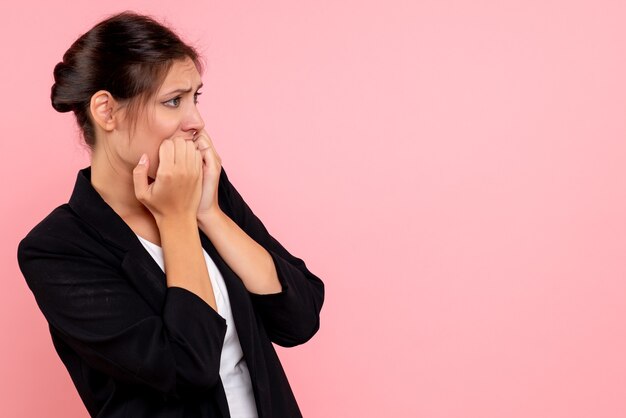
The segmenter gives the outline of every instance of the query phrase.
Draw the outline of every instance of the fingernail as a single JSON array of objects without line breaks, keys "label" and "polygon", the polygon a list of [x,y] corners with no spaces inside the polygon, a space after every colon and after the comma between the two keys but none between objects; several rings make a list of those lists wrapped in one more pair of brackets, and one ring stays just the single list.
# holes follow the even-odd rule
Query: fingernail
[{"label": "fingernail", "polygon": [[142,165],[146,163],[147,159],[147,156],[144,152],[141,157],[139,161],[139,164],[143,164]]}]

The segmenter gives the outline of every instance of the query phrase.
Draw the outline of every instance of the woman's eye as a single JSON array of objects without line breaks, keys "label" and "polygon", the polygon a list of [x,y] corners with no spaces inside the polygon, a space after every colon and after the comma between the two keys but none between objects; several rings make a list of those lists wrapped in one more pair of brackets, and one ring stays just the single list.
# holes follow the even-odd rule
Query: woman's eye
[{"label": "woman's eye", "polygon": [[197,104],[198,102],[198,97],[203,93],[199,92],[196,92],[194,95],[194,103]]},{"label": "woman's eye", "polygon": [[167,106],[174,107],[178,107],[180,103],[180,97],[175,97],[163,103]]}]

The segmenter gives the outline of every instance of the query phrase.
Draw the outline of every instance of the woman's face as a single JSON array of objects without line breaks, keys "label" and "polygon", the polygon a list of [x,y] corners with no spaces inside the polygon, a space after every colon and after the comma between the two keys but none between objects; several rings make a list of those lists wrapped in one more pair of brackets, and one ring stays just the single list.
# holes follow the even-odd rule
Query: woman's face
[{"label": "woman's face", "polygon": [[163,140],[176,137],[192,140],[194,133],[204,128],[204,122],[196,107],[198,91],[202,85],[201,77],[194,63],[189,57],[184,60],[174,61],[160,89],[144,108],[139,109],[135,131],[131,131],[131,139],[124,153],[130,168],[134,168],[145,151],[149,158],[149,169],[148,174],[150,178],[155,179],[159,161],[159,148]]}]

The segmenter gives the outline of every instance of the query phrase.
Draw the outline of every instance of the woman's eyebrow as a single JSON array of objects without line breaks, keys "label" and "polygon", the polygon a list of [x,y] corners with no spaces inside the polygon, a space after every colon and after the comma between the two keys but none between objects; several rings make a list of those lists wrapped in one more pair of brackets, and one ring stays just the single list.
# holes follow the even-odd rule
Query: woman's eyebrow
[{"label": "woman's eyebrow", "polygon": [[[168,96],[175,93],[188,93],[192,91],[192,88],[185,89],[179,88],[168,93],[164,94],[164,96]],[[200,83],[196,89],[195,89],[196,91],[203,87],[203,83]]]}]

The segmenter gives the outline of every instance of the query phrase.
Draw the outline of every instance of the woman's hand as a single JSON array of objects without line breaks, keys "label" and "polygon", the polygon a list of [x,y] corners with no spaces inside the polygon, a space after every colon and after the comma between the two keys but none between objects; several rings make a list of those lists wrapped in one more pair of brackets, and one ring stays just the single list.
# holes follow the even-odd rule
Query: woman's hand
[{"label": "woman's hand", "polygon": [[196,218],[197,211],[202,193],[202,155],[193,142],[179,137],[164,140],[159,147],[159,164],[153,184],[148,184],[148,171],[149,163],[147,154],[141,155],[145,162],[140,161],[133,171],[134,190],[136,198],[148,208],[158,222],[167,217],[177,217],[184,216]]},{"label": "woman's hand", "polygon": [[194,136],[194,142],[198,150],[202,156],[202,194],[197,213],[198,219],[203,215],[212,213],[219,209],[218,198],[218,185],[221,169],[221,159],[214,147],[211,139],[204,128]]}]

